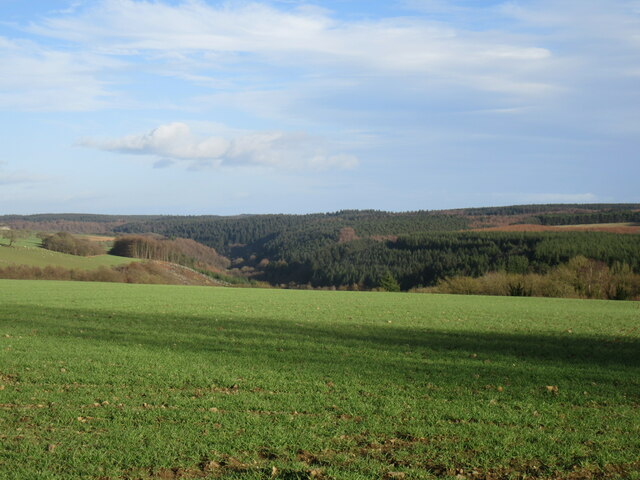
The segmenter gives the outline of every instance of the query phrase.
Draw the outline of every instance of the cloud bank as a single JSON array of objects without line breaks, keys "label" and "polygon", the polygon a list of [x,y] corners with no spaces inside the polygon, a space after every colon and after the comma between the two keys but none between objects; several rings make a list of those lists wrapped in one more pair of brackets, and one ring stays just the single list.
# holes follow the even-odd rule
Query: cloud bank
[{"label": "cloud bank", "polygon": [[[557,88],[556,81],[546,73],[555,64],[552,52],[537,38],[500,32],[478,32],[420,17],[403,16],[354,20],[343,19],[328,11],[307,6],[288,8],[256,2],[227,2],[215,5],[196,0],[169,3],[127,0],[101,0],[48,15],[19,29],[32,37],[27,41],[0,37],[0,70],[12,73],[0,79],[0,108],[71,111],[97,110],[125,104],[127,84],[120,76],[134,65],[138,71],[175,78],[228,91],[246,90],[248,86],[280,78],[284,69],[292,76],[284,84],[312,75],[359,78],[358,83],[366,76],[392,76],[402,85],[404,77],[417,77],[422,89],[431,89],[443,83],[452,84],[478,91],[500,92],[506,94],[539,95]],[[229,75],[229,71],[239,68],[248,72],[260,71],[259,75],[246,77]]]},{"label": "cloud bank", "polygon": [[[470,97],[485,94],[496,95],[493,104],[535,102],[559,95],[578,104],[603,88],[603,83],[615,78],[618,84],[614,91],[631,90],[622,80],[637,81],[640,56],[640,19],[636,0],[603,3],[597,0],[507,2],[481,6],[449,0],[406,0],[397,2],[409,10],[398,7],[396,16],[340,17],[337,13],[296,2],[238,2],[101,0],[49,15],[20,28],[35,39],[29,45],[0,37],[0,69],[15,73],[0,80],[7,94],[0,96],[0,107],[67,110],[100,109],[120,103],[128,82],[106,81],[135,65],[136,71],[173,78],[210,89],[211,93],[225,95],[240,107],[245,94],[283,94],[285,99],[280,107],[286,107],[287,92],[295,89],[308,100],[318,93],[310,79],[348,79],[352,84],[344,90],[357,93],[364,84],[381,96],[388,91],[410,91],[420,98],[438,98],[438,94],[454,88]],[[47,42],[47,48],[35,41]],[[386,78],[376,84],[374,78]]]},{"label": "cloud bank", "polygon": [[325,10],[306,6],[287,10],[256,2],[231,2],[216,6],[200,1],[186,1],[176,4],[127,0],[103,0],[77,14],[52,17],[29,26],[28,31],[39,36],[59,39],[90,47],[96,52],[122,57],[152,54],[157,60],[191,62],[191,66],[221,67],[238,62],[240,54],[256,61],[266,61],[271,65],[303,67],[312,70],[335,68],[343,72],[399,75],[414,74],[436,77],[482,90],[533,93],[552,87],[535,71],[549,66],[551,51],[530,38],[492,32],[471,31],[423,18],[404,16],[365,20],[340,20]]},{"label": "cloud bank", "polygon": [[356,156],[345,153],[331,153],[326,141],[306,134],[277,131],[267,132],[252,132],[228,138],[221,136],[196,136],[186,123],[177,122],[159,126],[147,133],[106,140],[86,139],[79,143],[84,146],[102,150],[129,154],[150,155],[161,158],[159,166],[167,166],[174,162],[188,161],[191,167],[207,165],[220,166],[244,166],[248,165],[290,169],[312,169],[316,170],[339,169],[352,169],[358,166],[359,161]]}]

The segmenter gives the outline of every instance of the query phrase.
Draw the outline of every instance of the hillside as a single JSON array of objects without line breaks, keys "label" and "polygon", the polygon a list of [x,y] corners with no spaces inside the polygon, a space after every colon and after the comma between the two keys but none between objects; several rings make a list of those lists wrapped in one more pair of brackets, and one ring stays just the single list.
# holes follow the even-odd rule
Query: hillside
[{"label": "hillside", "polygon": [[[42,248],[40,239],[33,236],[19,240],[10,247],[0,239],[0,278],[56,280],[69,280],[182,285],[222,285],[226,282],[211,277],[188,267],[163,261],[148,261],[143,263],[140,259],[114,255],[106,253],[89,257],[63,253]],[[105,237],[89,237],[98,244],[104,243]]]},{"label": "hillside", "polygon": [[131,263],[132,259],[108,254],[86,257],[68,254],[47,250],[40,246],[41,240],[33,236],[29,238],[18,240],[14,246],[10,247],[6,246],[6,242],[0,239],[0,266],[15,265],[24,265],[36,267],[45,267],[49,266],[60,267],[71,269],[88,270],[92,270],[102,267],[111,267]]},{"label": "hillside", "polygon": [[17,229],[38,231],[55,232],[63,231],[73,233],[86,233],[101,234],[112,233],[115,227],[131,222],[144,221],[159,218],[156,216],[126,216],[106,215],[84,214],[63,214],[6,215],[0,217],[0,225],[5,224]]},{"label": "hillside", "polygon": [[471,228],[487,228],[518,224],[543,225],[595,224],[610,223],[640,223],[640,204],[550,204],[546,205],[527,205],[457,209],[437,211],[389,212],[373,210],[344,210],[332,213],[321,213],[302,215],[283,214],[223,216],[207,215],[195,216],[63,214],[8,215],[0,216],[0,226],[5,225],[18,229],[39,231],[106,234],[121,233],[157,233],[168,236],[191,238],[215,248],[221,253],[229,254],[240,246],[263,243],[267,237],[277,236],[285,232],[307,231],[311,234],[340,236],[340,231],[345,228],[354,230],[354,234],[360,237],[393,236],[430,231],[456,231]]},{"label": "hillside", "polygon": [[494,272],[545,275],[575,257],[584,257],[604,265],[613,272],[628,267],[635,275],[640,273],[640,204],[557,204],[459,209],[442,211],[389,212],[370,210],[346,210],[330,213],[299,215],[274,214],[270,215],[212,216],[114,216],[73,214],[0,217],[0,225],[38,228],[55,225],[71,231],[87,232],[96,231],[116,235],[149,234],[160,235],[168,239],[184,238],[212,248],[220,255],[216,271],[232,277],[266,281],[274,285],[361,289],[385,288],[393,284],[404,290],[434,286],[449,278],[461,276],[478,277]]}]

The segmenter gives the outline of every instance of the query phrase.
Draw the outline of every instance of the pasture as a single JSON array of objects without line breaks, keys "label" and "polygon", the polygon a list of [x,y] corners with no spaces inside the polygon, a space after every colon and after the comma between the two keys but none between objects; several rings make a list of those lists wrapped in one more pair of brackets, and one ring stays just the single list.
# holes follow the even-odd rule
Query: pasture
[{"label": "pasture", "polygon": [[59,479],[274,478],[365,479],[640,478],[640,304],[630,302],[349,292],[331,292],[0,280],[0,479]]},{"label": "pasture", "polygon": [[[130,258],[116,256],[107,254],[88,257],[67,254],[48,250],[40,247],[41,240],[35,237],[30,237],[25,239],[19,239],[13,246],[9,247],[6,240],[0,240],[0,267],[5,267],[9,265],[24,265],[38,267],[61,267],[69,269],[92,270],[102,267],[108,267],[127,264],[139,260]],[[99,237],[90,237],[96,239]]]}]

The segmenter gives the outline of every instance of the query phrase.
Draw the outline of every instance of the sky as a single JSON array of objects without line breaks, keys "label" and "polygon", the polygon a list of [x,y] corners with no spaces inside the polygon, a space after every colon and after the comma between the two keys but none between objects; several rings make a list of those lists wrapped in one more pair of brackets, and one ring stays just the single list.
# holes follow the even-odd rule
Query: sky
[{"label": "sky", "polygon": [[0,214],[66,213],[214,215],[329,212],[343,209],[424,210],[538,203],[640,203],[640,0],[351,0],[307,1],[121,0],[0,0]]}]

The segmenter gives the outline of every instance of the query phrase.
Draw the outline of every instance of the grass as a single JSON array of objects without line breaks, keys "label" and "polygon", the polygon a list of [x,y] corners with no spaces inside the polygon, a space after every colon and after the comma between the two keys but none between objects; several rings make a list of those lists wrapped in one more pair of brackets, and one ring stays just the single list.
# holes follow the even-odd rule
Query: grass
[{"label": "grass", "polygon": [[9,247],[6,240],[0,240],[0,267],[14,264],[40,267],[53,266],[63,267],[70,269],[93,270],[102,266],[108,267],[127,264],[137,260],[130,258],[120,257],[106,254],[90,257],[84,257],[65,254],[44,249],[40,247],[41,240],[36,237],[31,237],[24,239],[19,239],[13,246]]},{"label": "grass", "polygon": [[0,295],[0,479],[269,478],[369,479],[374,478],[640,478],[640,310],[639,303],[525,298],[240,289],[1,280]]}]

